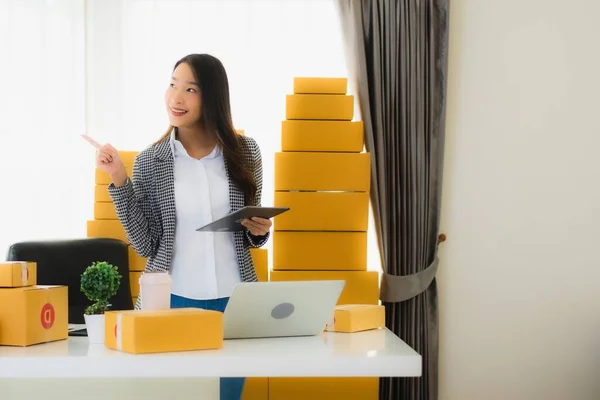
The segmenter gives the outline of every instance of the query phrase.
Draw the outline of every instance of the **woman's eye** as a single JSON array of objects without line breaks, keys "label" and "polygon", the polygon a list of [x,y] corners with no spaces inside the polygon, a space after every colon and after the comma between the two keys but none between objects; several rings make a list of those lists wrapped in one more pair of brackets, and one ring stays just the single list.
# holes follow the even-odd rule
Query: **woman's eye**
[{"label": "woman's eye", "polygon": [[173,85],[175,84],[171,83],[170,82],[169,87],[173,88],[175,86]]},{"label": "woman's eye", "polygon": [[188,88],[188,92],[192,93],[196,93],[196,90],[192,88]]}]

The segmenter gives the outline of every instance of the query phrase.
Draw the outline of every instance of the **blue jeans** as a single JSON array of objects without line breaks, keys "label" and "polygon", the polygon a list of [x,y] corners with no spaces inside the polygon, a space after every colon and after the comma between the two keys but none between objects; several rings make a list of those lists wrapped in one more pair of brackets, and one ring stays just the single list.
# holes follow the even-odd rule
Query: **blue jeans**
[{"label": "blue jeans", "polygon": [[[222,298],[211,300],[194,300],[171,294],[171,308],[186,308],[190,307],[195,308],[199,308],[224,312],[225,308],[227,305],[229,298]],[[242,395],[245,381],[245,378],[220,378],[220,400],[240,400]]]}]

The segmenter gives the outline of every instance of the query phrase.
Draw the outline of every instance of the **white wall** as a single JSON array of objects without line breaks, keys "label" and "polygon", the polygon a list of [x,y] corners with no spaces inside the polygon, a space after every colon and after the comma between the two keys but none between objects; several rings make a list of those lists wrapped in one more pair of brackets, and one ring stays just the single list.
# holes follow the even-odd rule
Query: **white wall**
[{"label": "white wall", "polygon": [[443,246],[439,278],[441,331],[440,400],[533,400],[600,399],[600,261],[595,247],[600,240],[600,163],[596,155],[600,146],[600,44],[600,27],[597,23],[600,2],[580,0],[500,0],[476,1],[454,0],[451,8],[446,155],[442,230],[449,238]]}]

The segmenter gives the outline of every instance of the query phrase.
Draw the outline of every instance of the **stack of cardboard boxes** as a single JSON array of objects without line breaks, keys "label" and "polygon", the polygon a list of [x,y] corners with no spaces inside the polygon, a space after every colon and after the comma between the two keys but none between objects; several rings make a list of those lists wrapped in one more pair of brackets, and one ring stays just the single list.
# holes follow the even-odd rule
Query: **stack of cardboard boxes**
[{"label": "stack of cardboard boxes", "polygon": [[17,262],[0,262],[0,345],[17,346],[26,346],[48,342],[67,339],[68,333],[68,288],[64,286],[37,286],[37,265],[33,262]]},{"label": "stack of cardboard boxes", "polygon": [[[95,176],[94,207],[94,219],[87,221],[87,237],[106,238],[112,238],[121,240],[128,243],[125,232],[120,222],[117,217],[114,205],[108,191],[108,185],[111,181],[109,175],[100,169],[96,169]],[[139,256],[131,246],[129,246],[129,266],[131,291],[134,304],[139,293],[139,280],[141,273],[144,269],[146,263],[146,259]],[[120,151],[119,154],[129,176],[131,175],[135,158],[139,152],[129,151]]]},{"label": "stack of cardboard boxes", "polygon": [[[270,274],[270,281],[311,280],[345,280],[346,284],[337,305],[377,305],[379,297],[379,280],[377,271],[367,271],[367,238],[370,180],[370,154],[363,152],[363,122],[352,121],[354,114],[354,96],[347,95],[347,78],[294,78],[294,94],[286,96],[286,119],[282,123],[281,139],[282,151],[275,154],[275,206],[288,206],[291,210],[275,218],[273,237],[273,269]],[[348,399],[378,399],[378,378],[317,378],[269,378],[269,400],[311,398]]]}]

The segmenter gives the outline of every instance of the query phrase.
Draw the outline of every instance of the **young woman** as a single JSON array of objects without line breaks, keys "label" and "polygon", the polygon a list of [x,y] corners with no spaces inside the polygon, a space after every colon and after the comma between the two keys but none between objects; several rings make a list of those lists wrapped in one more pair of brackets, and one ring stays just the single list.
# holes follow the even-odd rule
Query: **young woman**
[{"label": "young woman", "polygon": [[[120,220],[126,232],[129,242],[140,255],[148,258],[146,270],[167,271],[172,275],[171,308],[195,307],[224,311],[236,282],[257,280],[249,248],[263,246],[269,238],[271,220],[256,218],[242,221],[245,230],[233,233],[196,232],[197,228],[247,205],[260,205],[262,185],[262,162],[259,148],[254,140],[236,133],[231,118],[228,80],[225,69],[219,60],[207,54],[190,54],[176,63],[165,97],[166,107],[171,125],[166,134],[136,157],[130,179],[116,149],[109,144],[102,146],[97,153],[97,165],[111,176],[112,182],[108,188]],[[221,400],[240,399],[245,378],[221,379]],[[136,308],[141,305],[139,297]]]}]

